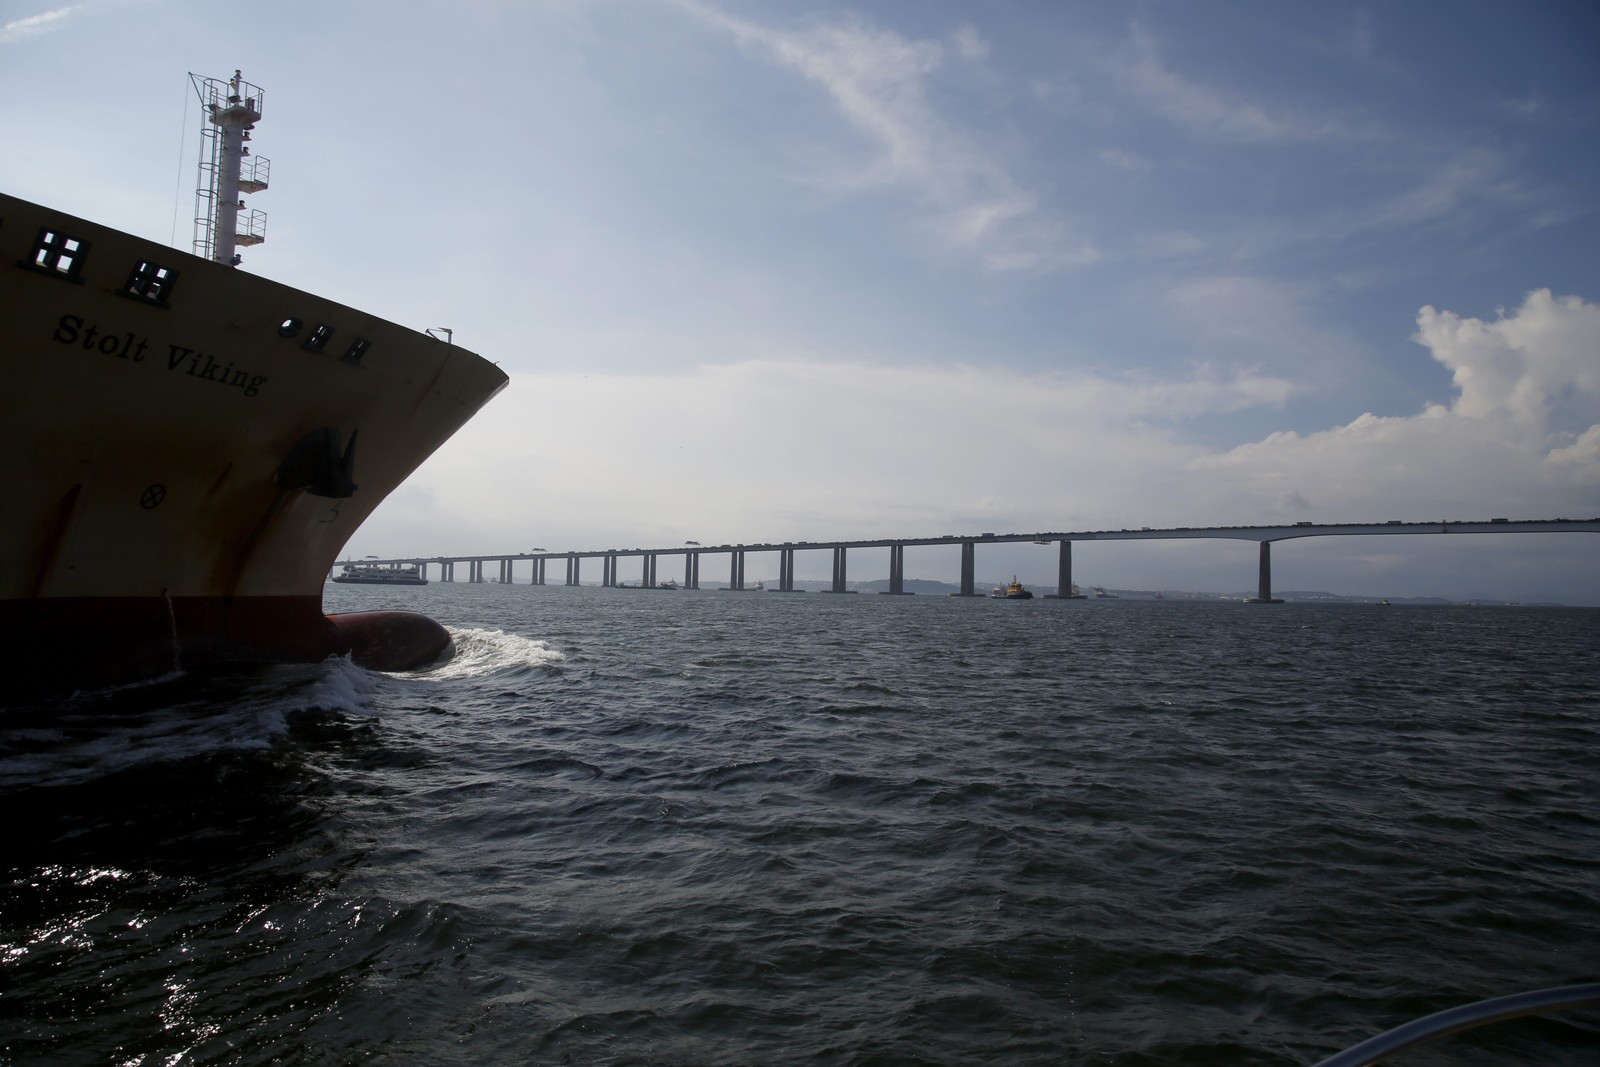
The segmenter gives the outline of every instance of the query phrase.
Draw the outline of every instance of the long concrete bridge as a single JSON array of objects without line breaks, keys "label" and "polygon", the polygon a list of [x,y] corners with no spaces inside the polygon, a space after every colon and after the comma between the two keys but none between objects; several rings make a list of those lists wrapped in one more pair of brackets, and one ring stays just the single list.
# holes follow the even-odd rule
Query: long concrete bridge
[{"label": "long concrete bridge", "polygon": [[795,555],[800,552],[831,551],[833,564],[829,593],[847,593],[847,563],[851,550],[887,549],[889,553],[889,595],[904,594],[904,554],[908,547],[960,545],[960,591],[955,596],[980,596],[974,587],[977,546],[985,544],[1014,543],[1059,544],[1057,595],[1062,598],[1072,596],[1072,544],[1081,541],[1203,539],[1233,539],[1259,542],[1258,591],[1252,602],[1281,603],[1272,594],[1270,545],[1277,541],[1308,537],[1600,532],[1600,519],[1511,520],[1498,518],[1484,521],[1349,523],[1298,523],[1284,525],[1024,533],[994,533],[834,541],[703,545],[692,541],[677,547],[550,552],[541,548],[522,553],[350,561],[343,564],[418,565],[425,578],[429,564],[438,564],[440,581],[454,581],[456,564],[466,564],[469,582],[484,582],[488,563],[498,564],[498,583],[512,583],[517,562],[531,561],[531,585],[546,585],[547,565],[554,560],[564,564],[564,585],[579,586],[582,560],[599,559],[603,586],[618,587],[619,560],[630,557],[641,558],[641,585],[656,588],[659,558],[683,556],[683,587],[700,589],[700,563],[703,556],[729,556],[729,590],[746,590],[745,565],[747,553],[777,552],[779,576],[774,591],[794,593]]}]

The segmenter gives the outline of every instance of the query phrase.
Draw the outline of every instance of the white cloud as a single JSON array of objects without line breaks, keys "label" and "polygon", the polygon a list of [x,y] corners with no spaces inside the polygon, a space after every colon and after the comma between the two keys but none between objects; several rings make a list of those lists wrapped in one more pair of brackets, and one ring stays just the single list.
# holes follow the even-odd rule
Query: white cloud
[{"label": "white cloud", "polygon": [[1269,502],[1287,492],[1300,493],[1309,518],[1358,519],[1372,510],[1409,518],[1483,518],[1486,511],[1528,517],[1594,512],[1600,498],[1600,306],[1541,290],[1531,293],[1518,310],[1491,323],[1425,307],[1419,313],[1416,340],[1452,373],[1456,396],[1410,417],[1380,417],[1368,413],[1332,430],[1308,434],[1282,433],[1192,462],[1193,470],[1220,491],[1239,494],[1234,500]]},{"label": "white cloud", "polygon": [[64,21],[75,13],[81,5],[70,5],[63,7],[13,20],[0,24],[0,45],[16,43],[60,28],[64,25]]},{"label": "white cloud", "polygon": [[[1201,450],[1180,440],[1172,427],[1185,417],[1278,402],[1289,387],[1279,380],[1204,371],[1176,380],[1035,376],[960,365],[906,368],[797,359],[699,367],[686,374],[651,376],[523,375],[411,481],[405,498],[448,514],[469,514],[486,545],[532,538],[545,547],[584,547],[595,539],[671,544],[688,537],[767,539],[942,532],[961,515],[1037,529],[1124,523],[1127,514],[1183,518],[1185,467]],[[399,527],[426,517],[397,505],[379,514]],[[505,493],[506,472],[514,472],[519,492]]]},{"label": "white cloud", "polygon": [[1488,322],[1426,307],[1419,313],[1416,340],[1430,349],[1435,359],[1451,371],[1458,394],[1450,409],[1455,414],[1497,421],[1541,441],[1557,415],[1584,419],[1581,428],[1589,431],[1600,418],[1600,307],[1572,295],[1558,299],[1545,289],[1530,293],[1514,314]]},{"label": "white cloud", "polygon": [[[1042,218],[1037,197],[1013,179],[981,131],[963,127],[942,115],[930,102],[928,86],[944,65],[946,49],[940,42],[912,40],[855,17],[813,22],[807,29],[790,31],[758,25],[694,0],[678,0],[681,7],[823,88],[850,125],[877,147],[872,162],[831,179],[838,187],[857,193],[884,189],[909,191],[919,200],[926,221],[918,230],[947,249],[974,254],[989,270],[1043,272],[1093,261],[1099,256],[1086,241],[1064,233],[1061,224]],[[970,64],[982,64],[989,47],[971,26],[962,26],[952,37],[952,51]]]},{"label": "white cloud", "polygon": [[1152,35],[1136,25],[1129,46],[1109,58],[1118,83],[1160,115],[1192,133],[1229,142],[1271,142],[1303,139],[1320,131],[1321,124],[1295,115],[1282,108],[1270,108],[1250,101],[1241,94],[1184,77],[1164,63]]},{"label": "white cloud", "polygon": [[988,43],[976,29],[969,24],[961,27],[951,36],[959,56],[968,59],[986,61],[990,54],[990,47]]},{"label": "white cloud", "polygon": [[[524,374],[406,484],[361,531],[355,550],[388,554],[674,546],[690,538],[711,543],[1194,525],[1229,525],[1296,520],[1351,521],[1582,517],[1600,513],[1600,386],[1590,354],[1600,350],[1600,306],[1539,291],[1492,323],[1424,308],[1416,337],[1461,383],[1453,399],[1406,417],[1362,416],[1323,432],[1282,432],[1228,449],[1208,448],[1185,439],[1189,420],[1277,407],[1295,384],[1255,372],[1200,368],[1182,376],[1041,374],[957,364],[906,368],[786,355],[649,376]],[[1376,581],[1386,573],[1372,546],[1293,550],[1305,576],[1322,554],[1352,560],[1348,582]],[[1247,588],[1246,578],[1211,576],[1203,563],[1188,584],[1206,588]],[[1583,429],[1540,433],[1557,399]],[[1593,596],[1547,585],[1542,596]],[[1492,558],[1490,546],[1477,546],[1464,559]],[[1422,546],[1407,544],[1399,554],[1413,560]],[[1562,541],[1565,560],[1582,547]],[[1521,595],[1508,573],[1505,595]]]}]

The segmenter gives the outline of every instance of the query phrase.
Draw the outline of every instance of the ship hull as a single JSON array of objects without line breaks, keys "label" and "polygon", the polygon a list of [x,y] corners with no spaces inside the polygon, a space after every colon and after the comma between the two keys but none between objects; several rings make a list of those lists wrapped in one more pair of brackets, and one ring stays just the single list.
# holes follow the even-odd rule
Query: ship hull
[{"label": "ship hull", "polygon": [[[392,642],[391,625],[370,640],[321,612],[322,584],[343,546],[376,505],[507,382],[501,370],[471,352],[325,299],[14,198],[0,196],[0,361],[10,385],[0,403],[0,448],[15,460],[0,537],[0,657],[10,689],[107,684],[205,665],[310,660]],[[172,282],[158,300],[129,290],[130,278],[154,264]],[[48,263],[40,241],[64,236],[76,243],[72,269]],[[417,660],[438,635],[435,624],[418,616]]]},{"label": "ship hull", "polygon": [[229,598],[210,597],[84,597],[38,599],[0,603],[0,631],[10,638],[0,657],[9,691],[31,694],[106,686],[181,672],[200,672],[233,666],[319,661],[331,655],[346,655],[366,667],[378,670],[409,670],[434,662],[449,648],[449,632],[425,615],[400,611],[323,614],[320,597],[255,597]]}]

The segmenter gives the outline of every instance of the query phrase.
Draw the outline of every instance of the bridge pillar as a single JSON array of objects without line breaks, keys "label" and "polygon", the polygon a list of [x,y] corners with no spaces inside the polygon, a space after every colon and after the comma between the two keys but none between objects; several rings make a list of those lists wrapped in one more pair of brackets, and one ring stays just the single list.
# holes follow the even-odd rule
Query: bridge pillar
[{"label": "bridge pillar", "polygon": [[698,576],[699,566],[699,553],[695,551],[685,551],[685,587],[689,589],[700,589]]},{"label": "bridge pillar", "polygon": [[911,595],[905,593],[903,586],[904,582],[904,545],[890,545],[889,575],[889,588],[884,595]]},{"label": "bridge pillar", "polygon": [[1270,541],[1263,540],[1260,544],[1258,571],[1258,596],[1245,598],[1247,603],[1283,603],[1283,599],[1272,597],[1271,584]]},{"label": "bridge pillar", "polygon": [[847,547],[838,544],[833,551],[833,569],[831,586],[828,592],[838,594],[850,592],[846,587],[847,583]]},{"label": "bridge pillar", "polygon": [[961,560],[960,591],[951,596],[973,597],[978,595],[975,590],[975,543],[971,541],[964,541],[961,547]]},{"label": "bridge pillar", "polygon": [[730,554],[730,571],[729,584],[725,589],[731,591],[743,591],[745,587],[745,550],[741,548],[734,548]]},{"label": "bridge pillar", "polygon": [[790,548],[779,549],[779,574],[777,592],[793,592],[794,549]]},{"label": "bridge pillar", "polygon": [[566,563],[566,578],[565,585],[570,586],[576,586],[580,584],[580,560],[576,553],[568,555]]},{"label": "bridge pillar", "polygon": [[1086,595],[1075,592],[1072,577],[1072,544],[1070,540],[1063,539],[1060,543],[1060,554],[1058,572],[1057,594],[1046,594],[1044,599],[1085,599]]},{"label": "bridge pillar", "polygon": [[541,558],[537,558],[532,561],[532,573],[530,579],[530,584],[535,585],[545,585],[545,560]]}]

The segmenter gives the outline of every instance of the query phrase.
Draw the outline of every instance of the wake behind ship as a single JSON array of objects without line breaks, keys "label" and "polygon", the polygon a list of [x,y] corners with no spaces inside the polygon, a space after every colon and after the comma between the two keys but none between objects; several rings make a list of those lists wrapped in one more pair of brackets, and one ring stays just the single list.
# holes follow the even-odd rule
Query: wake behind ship
[{"label": "wake behind ship", "polygon": [[0,539],[0,669],[14,688],[50,690],[120,682],[218,664],[316,660],[339,653],[381,670],[415,667],[436,657],[449,641],[443,627],[411,613],[322,614],[322,584],[345,542],[380,502],[508,382],[489,361],[440,339],[237,269],[236,246],[259,241],[257,222],[240,225],[241,194],[266,187],[242,143],[261,116],[262,93],[235,75],[231,81],[196,80],[207,115],[210,157],[203,165],[204,256],[187,253],[0,193],[0,357],[9,386],[0,402],[0,444],[14,463]]}]

